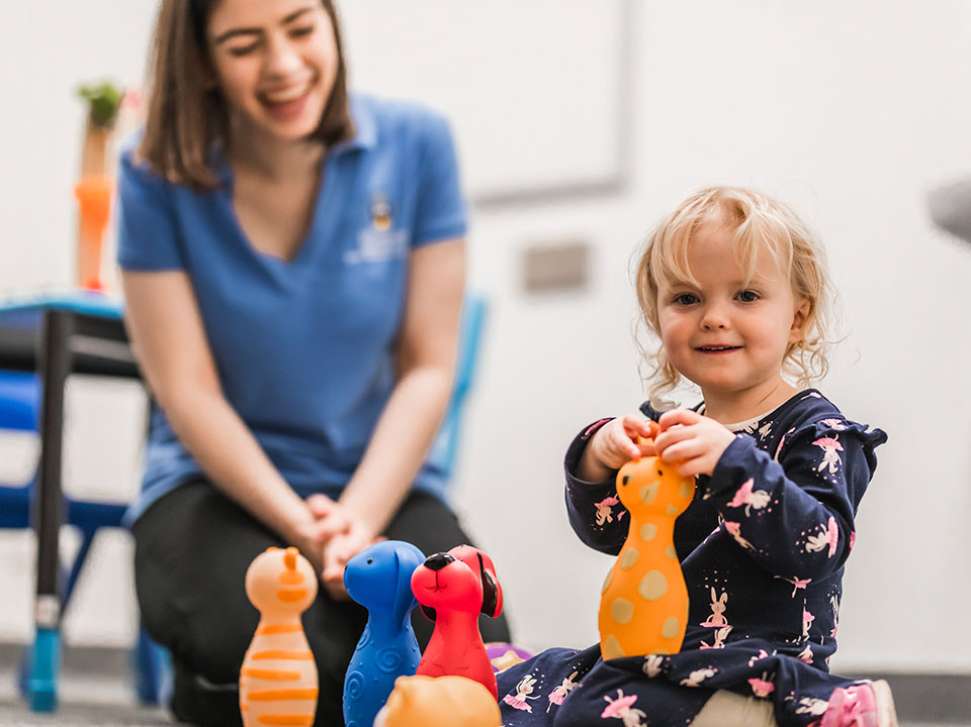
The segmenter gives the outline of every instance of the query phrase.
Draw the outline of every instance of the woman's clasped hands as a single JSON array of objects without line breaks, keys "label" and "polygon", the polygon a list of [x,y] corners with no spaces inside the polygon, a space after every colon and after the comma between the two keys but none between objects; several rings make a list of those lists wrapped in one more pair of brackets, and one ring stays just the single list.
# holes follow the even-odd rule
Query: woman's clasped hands
[{"label": "woman's clasped hands", "polygon": [[382,539],[365,520],[334,500],[322,494],[313,494],[305,502],[314,519],[305,529],[304,538],[315,557],[310,559],[320,575],[323,584],[333,599],[344,600],[348,598],[343,582],[344,569],[349,560],[366,548]]}]

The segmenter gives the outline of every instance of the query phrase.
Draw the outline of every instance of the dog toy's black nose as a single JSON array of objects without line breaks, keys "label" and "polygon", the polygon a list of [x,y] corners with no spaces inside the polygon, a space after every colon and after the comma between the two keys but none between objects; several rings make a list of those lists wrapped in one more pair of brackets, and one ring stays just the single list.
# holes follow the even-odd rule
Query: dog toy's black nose
[{"label": "dog toy's black nose", "polygon": [[455,561],[454,557],[447,553],[437,553],[428,557],[425,561],[425,566],[431,570],[436,571],[443,569],[449,564]]}]

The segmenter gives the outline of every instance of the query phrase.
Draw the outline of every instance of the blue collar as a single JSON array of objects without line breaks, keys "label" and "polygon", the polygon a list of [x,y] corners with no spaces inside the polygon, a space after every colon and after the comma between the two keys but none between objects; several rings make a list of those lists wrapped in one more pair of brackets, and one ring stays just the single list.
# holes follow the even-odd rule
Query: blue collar
[{"label": "blue collar", "polygon": [[366,101],[356,94],[352,94],[349,98],[349,111],[354,129],[353,137],[336,145],[332,150],[333,153],[343,153],[350,150],[373,148],[377,142],[377,124],[373,113]]}]

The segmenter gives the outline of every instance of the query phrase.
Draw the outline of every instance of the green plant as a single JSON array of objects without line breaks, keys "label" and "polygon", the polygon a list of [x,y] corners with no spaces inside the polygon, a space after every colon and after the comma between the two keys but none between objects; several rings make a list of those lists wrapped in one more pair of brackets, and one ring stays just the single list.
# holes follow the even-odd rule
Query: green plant
[{"label": "green plant", "polygon": [[102,128],[110,128],[116,119],[120,105],[125,92],[109,81],[93,84],[85,84],[79,87],[77,92],[79,97],[89,103],[89,117],[92,124]]}]

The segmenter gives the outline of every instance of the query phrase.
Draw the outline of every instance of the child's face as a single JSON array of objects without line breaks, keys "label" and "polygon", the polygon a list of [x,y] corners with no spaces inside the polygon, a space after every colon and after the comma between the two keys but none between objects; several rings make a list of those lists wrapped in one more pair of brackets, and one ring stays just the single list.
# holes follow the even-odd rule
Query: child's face
[{"label": "child's face", "polygon": [[339,62],[333,26],[320,0],[222,0],[210,16],[208,31],[210,52],[218,83],[234,120],[247,131],[286,141],[300,140],[313,133],[318,126],[334,84]]},{"label": "child's face", "polygon": [[742,392],[760,384],[781,379],[781,366],[789,344],[801,339],[801,328],[810,304],[795,299],[788,276],[781,271],[768,251],[760,249],[754,274],[746,286],[745,271],[736,256],[730,231],[715,223],[708,223],[698,228],[689,245],[688,261],[691,272],[699,284],[667,282],[659,287],[658,309],[661,341],[670,362],[681,374],[701,387],[706,396],[716,392],[723,395]]}]

